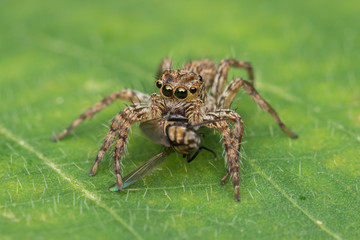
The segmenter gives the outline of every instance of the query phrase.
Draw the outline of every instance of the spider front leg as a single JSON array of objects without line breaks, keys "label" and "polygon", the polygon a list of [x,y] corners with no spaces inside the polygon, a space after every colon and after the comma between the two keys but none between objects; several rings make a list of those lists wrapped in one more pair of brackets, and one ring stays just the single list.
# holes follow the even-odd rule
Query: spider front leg
[{"label": "spider front leg", "polygon": [[[215,112],[208,113],[204,116],[204,120],[225,120],[223,121],[218,121],[205,125],[210,128],[214,128],[221,132],[222,136],[222,139],[226,155],[228,165],[228,169],[226,175],[220,180],[223,185],[228,178],[232,173],[233,178],[234,194],[235,201],[240,201],[239,186],[239,159],[241,143],[242,138],[244,131],[243,122],[240,116],[235,112],[231,110],[226,109],[222,109]],[[231,121],[234,122],[234,128],[232,131],[227,121]]]},{"label": "spider front leg", "polygon": [[292,138],[297,138],[298,136],[287,128],[271,105],[265,101],[263,97],[257,92],[252,83],[241,78],[234,78],[228,85],[222,94],[219,98],[217,104],[217,108],[228,108],[233,101],[239,89],[243,87],[245,90],[260,107],[265,111],[269,113],[278,125],[282,130],[284,132]]},{"label": "spider front leg", "polygon": [[254,76],[253,69],[251,63],[245,61],[241,61],[234,59],[225,59],[220,62],[220,63],[218,67],[214,82],[211,89],[210,96],[215,97],[213,98],[218,99],[219,96],[222,92],[227,81],[227,77],[228,73],[230,67],[237,68],[243,68],[247,70],[250,81],[253,85],[254,80]]},{"label": "spider front leg", "polygon": [[65,129],[60,133],[52,137],[53,142],[54,141],[58,141],[69,133],[83,121],[92,117],[104,108],[113,103],[116,99],[123,100],[127,100],[133,102],[131,103],[146,102],[149,100],[150,96],[146,94],[133,90],[131,90],[127,89],[122,91],[113,93],[107,96],[101,101],[97,103],[83,113],[76,119]]},{"label": "spider front leg", "polygon": [[117,133],[118,137],[116,143],[114,153],[114,162],[116,178],[116,187],[111,190],[121,190],[123,184],[121,176],[121,158],[123,154],[130,126],[132,124],[138,121],[144,121],[160,117],[164,110],[164,106],[156,94],[152,94],[150,100],[150,104],[141,103],[128,106],[121,112],[116,115],[111,124],[110,129],[105,137],[104,142],[98,153],[94,163],[89,173],[90,176],[92,176],[96,173],[98,166],[102,159],[105,153],[111,146]]}]

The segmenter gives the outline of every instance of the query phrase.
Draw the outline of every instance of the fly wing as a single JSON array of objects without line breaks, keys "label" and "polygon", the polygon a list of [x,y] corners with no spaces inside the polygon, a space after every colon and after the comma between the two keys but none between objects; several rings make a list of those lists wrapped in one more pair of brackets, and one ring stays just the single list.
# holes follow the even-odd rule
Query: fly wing
[{"label": "fly wing", "polygon": [[170,142],[169,144],[168,138],[164,133],[164,125],[166,120],[162,118],[157,118],[159,119],[154,119],[143,122],[140,123],[140,128],[147,137],[153,141],[164,146],[169,147],[170,147]]},{"label": "fly wing", "polygon": [[145,176],[149,173],[165,160],[173,151],[173,150],[169,148],[156,155],[150,159],[142,165],[123,178],[123,182],[124,184],[122,188],[120,189],[117,188],[116,184],[110,187],[110,190],[113,191],[123,190],[125,188],[134,183]]}]

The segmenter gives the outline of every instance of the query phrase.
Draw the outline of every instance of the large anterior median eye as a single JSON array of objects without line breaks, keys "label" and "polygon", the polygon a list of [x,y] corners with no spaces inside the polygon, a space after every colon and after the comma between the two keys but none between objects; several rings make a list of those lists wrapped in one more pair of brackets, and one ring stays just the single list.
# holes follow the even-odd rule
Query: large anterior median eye
[{"label": "large anterior median eye", "polygon": [[181,87],[177,88],[175,92],[175,96],[180,99],[183,99],[187,97],[187,90],[185,88]]},{"label": "large anterior median eye", "polygon": [[162,89],[162,91],[163,95],[167,97],[171,97],[173,94],[173,90],[171,86],[167,85],[165,85]]}]

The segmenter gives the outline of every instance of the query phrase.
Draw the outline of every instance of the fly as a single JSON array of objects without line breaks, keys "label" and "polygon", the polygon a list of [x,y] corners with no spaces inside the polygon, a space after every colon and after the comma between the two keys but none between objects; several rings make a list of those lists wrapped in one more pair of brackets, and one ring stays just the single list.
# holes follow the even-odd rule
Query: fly
[{"label": "fly", "polygon": [[[122,190],[134,183],[148,174],[164,161],[169,155],[175,151],[183,154],[183,157],[186,157],[188,163],[195,159],[202,149],[206,150],[212,153],[216,160],[216,153],[208,148],[200,145],[200,138],[195,130],[208,123],[218,122],[219,120],[215,120],[205,121],[199,124],[190,125],[185,117],[175,115],[149,121],[139,124],[142,130],[150,139],[167,147],[166,149],[153,157],[140,166],[123,178],[123,186],[120,190],[116,184],[110,187],[110,191],[117,191]],[[219,121],[229,120],[228,118]]]}]

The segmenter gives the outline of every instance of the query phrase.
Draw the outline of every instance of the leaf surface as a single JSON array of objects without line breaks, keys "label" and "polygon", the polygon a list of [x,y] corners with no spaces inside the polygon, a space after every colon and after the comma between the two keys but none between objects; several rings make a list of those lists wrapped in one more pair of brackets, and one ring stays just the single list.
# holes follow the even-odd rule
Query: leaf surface
[{"label": "leaf surface", "polygon": [[[359,60],[358,1],[331,3],[327,1],[303,1],[299,2],[275,1],[195,1],[101,2],[95,1],[69,1],[47,2],[35,0],[30,2],[1,1],[0,5],[1,27],[0,50],[0,181],[0,239],[88,239],[130,239],[201,238],[288,239],[357,239],[360,227],[360,199],[359,195],[360,173],[360,103]],[[60,142],[51,142],[50,137],[64,128],[83,111],[114,91],[130,88],[149,93],[155,92],[154,77],[161,58],[170,56],[174,59],[174,67],[179,68],[185,61],[207,57],[218,62],[224,58],[236,58],[252,62],[255,73],[255,85],[260,93],[276,109],[287,126],[301,136],[296,140],[291,140],[279,129],[268,114],[261,111],[242,90],[231,107],[242,116],[245,123],[245,132],[241,163],[241,203],[234,202],[231,181],[223,186],[218,183],[226,172],[222,158],[214,162],[212,154],[204,151],[189,165],[180,155],[173,154],[158,169],[123,192],[112,193],[107,189],[115,182],[111,150],[105,157],[94,177],[89,177],[88,173],[113,116],[124,108],[126,102],[117,102],[82,124],[71,134]],[[163,149],[147,139],[136,124],[132,128],[123,162],[124,174],[129,173]],[[204,143],[221,157],[223,152],[219,135],[206,129]],[[243,70],[230,70],[229,78],[247,75]]]}]

